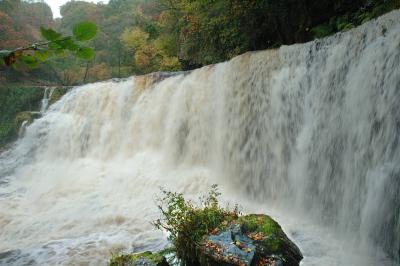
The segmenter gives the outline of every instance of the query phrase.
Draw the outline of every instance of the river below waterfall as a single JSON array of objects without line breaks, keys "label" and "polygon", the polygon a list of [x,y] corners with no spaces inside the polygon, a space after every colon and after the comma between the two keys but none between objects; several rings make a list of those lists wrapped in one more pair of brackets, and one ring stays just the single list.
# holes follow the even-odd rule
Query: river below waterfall
[{"label": "river below waterfall", "polygon": [[0,265],[105,265],[112,252],[125,251],[157,250],[168,244],[164,234],[155,230],[150,223],[159,216],[155,201],[160,187],[184,193],[187,197],[195,199],[208,191],[212,184],[218,184],[222,194],[222,205],[239,203],[244,213],[267,213],[273,216],[304,253],[303,265],[399,265],[400,250],[400,11],[395,11],[355,29],[324,39],[274,50],[246,53],[227,62],[184,73],[161,73],[76,87],[48,109],[43,116],[27,127],[23,136],[7,151],[0,154]]}]

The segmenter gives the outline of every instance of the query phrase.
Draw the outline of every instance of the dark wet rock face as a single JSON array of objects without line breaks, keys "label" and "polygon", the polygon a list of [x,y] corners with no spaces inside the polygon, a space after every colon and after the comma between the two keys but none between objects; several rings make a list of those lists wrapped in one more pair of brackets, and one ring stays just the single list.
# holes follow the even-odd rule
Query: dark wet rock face
[{"label": "dark wet rock face", "polygon": [[293,266],[298,265],[303,257],[298,247],[288,238],[279,225],[273,219],[266,215],[250,215],[241,217],[226,227],[215,231],[211,234],[206,236],[200,244],[199,253],[199,260],[201,265],[236,265],[245,266],[258,265]]},{"label": "dark wet rock face", "polygon": [[255,253],[256,248],[252,240],[242,233],[240,225],[232,225],[225,230],[214,235],[206,236],[200,245],[201,254],[203,254],[200,259],[202,265],[207,265],[212,262],[223,263],[227,263],[227,265],[231,265],[231,263],[235,263],[242,264],[248,266],[253,260]]}]

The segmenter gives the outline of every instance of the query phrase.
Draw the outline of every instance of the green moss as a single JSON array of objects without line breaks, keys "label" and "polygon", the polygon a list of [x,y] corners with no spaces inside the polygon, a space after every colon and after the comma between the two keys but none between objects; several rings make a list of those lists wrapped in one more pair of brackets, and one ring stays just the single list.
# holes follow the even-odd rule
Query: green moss
[{"label": "green moss", "polygon": [[29,125],[34,119],[34,114],[33,116],[32,112],[24,111],[26,112],[21,112],[17,114],[14,120],[14,127],[16,131],[18,131],[24,121],[27,121]]},{"label": "green moss", "polygon": [[242,224],[244,229],[246,233],[258,232],[262,233],[264,236],[268,236],[272,234],[277,234],[281,232],[281,228],[278,223],[273,220],[272,218],[267,215],[259,215],[253,214],[251,215],[243,216],[238,219],[238,223]]},{"label": "green moss", "polygon": [[139,259],[143,258],[154,264],[158,265],[162,265],[165,260],[164,256],[160,253],[154,253],[147,251],[146,252],[134,254],[130,254],[114,255],[112,257],[109,264],[111,266],[121,266],[134,265],[135,262]]},{"label": "green moss", "polygon": [[273,235],[274,236],[266,237],[266,238],[262,240],[262,245],[264,246],[265,250],[267,250],[271,253],[276,253],[280,251],[282,246],[282,241],[277,236]]},{"label": "green moss", "polygon": [[280,251],[282,246],[282,241],[280,237],[283,233],[283,232],[279,224],[275,221],[268,215],[259,215],[253,214],[251,215],[243,216],[239,218],[237,222],[242,225],[244,232],[249,235],[253,233],[260,233],[262,237],[259,241],[261,241],[263,247],[270,253],[275,253]]},{"label": "green moss", "polygon": [[14,127],[14,123],[8,122],[2,122],[4,123],[0,123],[0,147],[5,144],[12,139],[15,130]]}]

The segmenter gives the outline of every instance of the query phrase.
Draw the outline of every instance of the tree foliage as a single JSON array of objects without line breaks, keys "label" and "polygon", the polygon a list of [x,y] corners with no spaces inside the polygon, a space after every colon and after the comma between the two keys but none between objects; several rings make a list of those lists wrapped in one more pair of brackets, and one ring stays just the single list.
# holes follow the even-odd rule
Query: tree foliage
[{"label": "tree foliage", "polygon": [[184,0],[160,0],[160,4],[164,9],[162,17],[168,18],[163,25],[163,30],[174,36],[179,46],[179,57],[184,68],[189,68],[224,61],[244,52],[277,47],[283,44],[288,44],[304,42],[339,31],[346,30],[400,6],[400,2],[396,0],[324,0],[320,1],[292,0],[275,1],[271,0],[196,0],[192,1]]},{"label": "tree foliage", "polygon": [[[400,2],[396,0],[323,0],[319,1],[293,0],[273,1],[269,0],[111,0],[108,4],[79,1],[70,1],[61,7],[62,18],[53,20],[50,8],[41,1],[0,0],[0,50],[12,47],[26,47],[33,43],[40,42],[44,33],[47,37],[46,41],[52,41],[60,35],[73,37],[55,44],[51,44],[47,52],[36,50],[31,54],[11,57],[11,63],[17,58],[18,72],[0,65],[0,79],[7,82],[31,79],[43,79],[67,85],[96,81],[102,78],[115,77],[123,77],[157,71],[185,70],[226,60],[245,52],[276,47],[280,45],[307,41],[352,28],[371,19],[400,6]],[[88,42],[93,51],[78,43],[84,40],[73,26],[79,21],[90,21],[97,25],[97,35]],[[32,69],[18,63],[18,60],[39,67]],[[96,74],[95,69],[103,69],[101,76]],[[47,59],[46,67],[37,64]],[[75,55],[85,60],[74,60]],[[49,57],[55,53],[58,57]]]},{"label": "tree foliage", "polygon": [[89,40],[95,37],[97,29],[96,25],[90,22],[82,22],[75,25],[74,27],[72,36],[64,36],[60,33],[50,28],[41,27],[40,30],[42,37],[47,41],[41,42],[36,42],[30,45],[10,50],[0,50],[0,55],[7,66],[15,64],[18,60],[30,67],[35,67],[39,64],[37,63],[46,61],[49,55],[59,55],[64,53],[67,51],[72,53],[77,57],[81,59],[88,60],[92,59],[94,56],[93,48],[82,46],[80,42]]}]

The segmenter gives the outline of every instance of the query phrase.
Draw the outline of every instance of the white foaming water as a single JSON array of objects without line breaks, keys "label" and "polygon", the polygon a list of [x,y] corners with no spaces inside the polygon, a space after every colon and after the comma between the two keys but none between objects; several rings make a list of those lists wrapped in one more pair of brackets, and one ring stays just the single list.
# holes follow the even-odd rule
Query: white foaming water
[{"label": "white foaming water", "polygon": [[186,73],[149,75],[118,82],[113,81],[87,85],[74,89],[48,110],[43,118],[36,120],[11,150],[0,155],[0,253],[0,264],[21,265],[91,265],[106,264],[111,252],[120,250],[135,251],[161,248],[167,244],[163,234],[154,230],[149,222],[159,216],[154,200],[160,186],[180,192],[193,199],[207,191],[213,183],[219,184],[226,202],[242,204],[244,212],[270,213],[282,224],[284,229],[299,246],[305,256],[302,265],[397,265],[399,260],[400,238],[399,206],[400,184],[400,12],[396,11],[356,29],[319,41],[242,55],[228,62]]},{"label": "white foaming water", "polygon": [[49,104],[49,100],[51,97],[55,89],[54,87],[52,88],[48,88],[46,87],[44,91],[44,95],[42,100],[41,103],[40,109],[40,113],[43,114],[47,111]]}]

